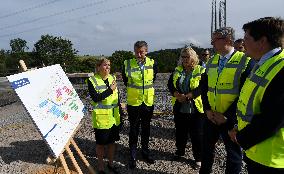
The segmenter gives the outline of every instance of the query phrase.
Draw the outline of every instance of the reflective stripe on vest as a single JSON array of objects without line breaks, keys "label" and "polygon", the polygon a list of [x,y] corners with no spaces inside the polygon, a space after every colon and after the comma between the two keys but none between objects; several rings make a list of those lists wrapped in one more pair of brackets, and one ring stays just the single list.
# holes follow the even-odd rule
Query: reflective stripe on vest
[{"label": "reflective stripe on vest", "polygon": [[[253,118],[258,116],[261,112],[261,106],[262,100],[266,90],[270,83],[279,72],[281,70],[284,68],[284,50],[279,54],[266,60],[256,71],[251,73],[250,77],[246,80],[241,91],[237,105],[237,110],[238,128],[240,132],[249,124],[250,124]],[[272,135],[264,140],[256,144],[245,151],[247,157],[253,161],[262,165],[274,168],[284,168],[284,159],[283,161],[284,153],[284,126]],[[274,115],[273,114],[269,116],[272,120]]]},{"label": "reflective stripe on vest", "polygon": [[[120,124],[120,117],[118,103],[118,94],[117,87],[113,92],[113,94],[112,94],[103,100],[98,102],[92,102],[93,107],[92,118],[93,126],[94,128],[103,129],[107,129],[112,128],[113,124],[118,125]],[[88,79],[92,82],[93,86],[97,93],[101,93],[108,89],[104,82],[98,74],[96,74]],[[109,74],[108,79],[109,84],[111,84],[114,79],[115,81],[115,76]]]},{"label": "reflective stripe on vest", "polygon": [[133,84],[130,84],[127,86],[132,88],[139,89],[149,89],[154,87],[153,83],[152,85],[145,85],[144,87],[142,86],[137,86]]},{"label": "reflective stripe on vest", "polygon": [[251,122],[253,115],[253,101],[255,97],[256,93],[260,87],[261,87],[265,88],[269,82],[270,81],[265,78],[266,77],[268,73],[270,73],[272,69],[276,67],[283,59],[279,59],[270,66],[264,74],[262,78],[254,73],[252,75],[249,79],[251,81],[257,84],[257,85],[253,90],[249,97],[249,98],[246,109],[246,113],[244,116],[241,111],[237,109],[238,116],[244,121],[247,122]]},{"label": "reflective stripe on vest", "polygon": [[[230,64],[229,61],[226,63],[225,67],[228,68],[235,68],[236,70],[236,71],[233,81],[233,88],[231,89],[217,89],[217,93],[220,94],[238,94],[239,92],[239,79],[240,79],[243,68],[246,67],[246,62],[247,64],[246,59],[247,61],[245,54],[241,59],[239,63],[240,64]],[[214,88],[209,87],[210,89],[210,91],[214,91]]]},{"label": "reflective stripe on vest", "polygon": [[[226,111],[228,108],[238,96],[240,91],[239,86],[240,78],[242,73],[245,69],[250,58],[247,57],[241,52],[236,51],[232,56],[225,65],[223,70],[219,75],[217,72],[218,66],[219,54],[216,54],[207,64],[206,71],[208,75],[208,99],[212,110],[217,111],[222,113]],[[226,74],[229,73],[229,76]]]},{"label": "reflective stripe on vest", "polygon": [[[199,65],[196,65],[192,73],[192,75],[190,79],[190,83],[189,84],[191,89],[194,89],[198,87],[199,86],[199,82],[201,79],[201,74],[205,72],[205,68]],[[182,66],[177,66],[173,75],[173,84],[175,88],[177,88],[176,85],[178,79],[183,71],[183,67]],[[202,99],[201,101],[201,96],[199,96],[194,99],[193,98],[196,107],[200,113],[204,113],[203,108]],[[172,105],[174,105],[176,100],[176,99],[173,95],[172,100]]]},{"label": "reflective stripe on vest", "polygon": [[106,90],[107,88],[108,87],[104,84],[105,85],[98,85],[96,78],[93,76],[91,78],[95,84],[95,89],[96,91],[103,90],[103,89]]},{"label": "reflective stripe on vest", "polygon": [[128,79],[127,86],[127,103],[132,106],[138,106],[142,104],[143,102],[148,106],[152,106],[154,102],[154,86],[153,84],[154,72],[153,68],[154,64],[154,60],[150,59],[151,58],[146,57],[144,66],[142,70],[139,66],[137,61],[136,58],[130,59],[124,61],[125,71],[125,73]]},{"label": "reflective stripe on vest", "polygon": [[101,102],[97,102],[99,103],[95,106],[94,105],[94,109],[111,109],[119,106],[118,105],[118,104],[107,105],[103,105]]},{"label": "reflective stripe on vest", "polygon": [[[131,73],[138,71],[142,71],[141,70],[140,68],[131,68],[131,62],[130,64],[131,59],[128,59],[127,62],[127,71],[126,69],[129,78],[130,77],[131,77]],[[132,79],[131,79],[130,84],[129,82],[128,87],[139,89],[146,89],[153,88],[153,84],[149,85],[139,86],[135,85]],[[153,69],[153,66],[148,66],[144,65],[144,71],[149,69]]]}]

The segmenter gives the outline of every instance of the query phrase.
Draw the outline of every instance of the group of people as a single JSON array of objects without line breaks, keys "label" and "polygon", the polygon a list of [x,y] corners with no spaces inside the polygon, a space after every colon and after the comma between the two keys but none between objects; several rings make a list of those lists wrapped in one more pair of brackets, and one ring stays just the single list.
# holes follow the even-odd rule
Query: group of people
[{"label": "group of people", "polygon": [[[248,174],[272,173],[277,174],[284,173],[284,113],[281,109],[284,105],[284,87],[281,80],[284,76],[284,19],[272,17],[265,17],[243,24],[244,39],[235,40],[234,28],[226,27],[218,29],[212,33],[211,43],[214,49],[214,54],[211,58],[209,50],[204,50],[200,57],[191,47],[186,47],[181,50],[179,63],[170,77],[167,85],[172,97],[172,101],[174,117],[176,150],[172,160],[179,160],[184,154],[189,136],[191,140],[193,156],[195,161],[193,167],[199,170],[200,174],[211,174],[215,151],[215,145],[221,137],[227,153],[225,174],[237,174],[241,172],[242,161],[246,161]],[[122,75],[123,81],[127,91],[127,109],[130,126],[129,137],[129,168],[136,168],[138,136],[141,128],[142,159],[149,164],[156,163],[149,151],[150,124],[154,108],[154,83],[157,72],[157,65],[155,61],[147,56],[148,46],[145,41],[137,41],[134,45],[134,55],[132,59],[125,60]],[[100,174],[105,173],[103,159],[105,152],[104,148],[108,147],[108,169],[114,173],[119,173],[113,165],[113,160],[115,148],[114,142],[119,140],[119,127],[121,123],[122,110],[120,104],[115,75],[110,75],[110,62],[107,58],[97,62],[95,75],[88,79],[88,87],[93,107],[92,118],[96,141],[96,152],[98,160],[98,170]]]}]

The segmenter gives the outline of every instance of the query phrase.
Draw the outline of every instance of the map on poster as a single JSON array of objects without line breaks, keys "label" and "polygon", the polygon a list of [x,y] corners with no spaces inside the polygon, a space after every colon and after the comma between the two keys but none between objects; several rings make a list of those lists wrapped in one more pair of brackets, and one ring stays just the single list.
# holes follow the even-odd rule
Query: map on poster
[{"label": "map on poster", "polygon": [[16,92],[44,138],[50,147],[57,159],[79,124],[84,115],[85,109],[83,104],[62,68],[59,64],[46,67],[13,75],[7,77],[12,87]]}]

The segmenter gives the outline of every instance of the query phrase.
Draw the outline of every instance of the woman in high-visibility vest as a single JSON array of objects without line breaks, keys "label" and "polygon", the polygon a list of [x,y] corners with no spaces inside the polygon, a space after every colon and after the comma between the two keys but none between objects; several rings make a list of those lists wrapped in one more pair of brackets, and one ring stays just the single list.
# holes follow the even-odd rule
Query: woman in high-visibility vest
[{"label": "woman in high-visibility vest", "polygon": [[117,169],[113,165],[113,160],[115,149],[115,141],[118,141],[120,137],[119,136],[120,114],[119,101],[117,85],[115,76],[110,74],[110,62],[107,58],[103,58],[97,62],[96,67],[96,73],[88,79],[88,87],[89,93],[93,101],[92,104],[93,108],[92,117],[92,124],[95,132],[96,144],[96,152],[98,160],[98,168],[99,174],[104,174],[104,163],[103,159],[104,155],[104,151],[105,145],[108,149],[108,163],[107,165],[108,169],[114,173],[118,173]]},{"label": "woman in high-visibility vest", "polygon": [[181,65],[177,66],[172,74],[169,79],[168,83],[168,87],[173,97],[172,98],[173,109],[175,126],[176,130],[176,150],[174,160],[178,160],[182,156],[185,154],[185,149],[189,135],[191,139],[193,154],[195,161],[194,168],[200,168],[201,164],[202,142],[203,136],[202,132],[203,126],[203,120],[202,116],[203,110],[203,105],[201,99],[199,87],[199,83],[201,79],[201,74],[205,72],[205,67],[198,65],[199,61],[198,57],[195,51],[191,47],[186,47],[181,50],[180,59]]}]

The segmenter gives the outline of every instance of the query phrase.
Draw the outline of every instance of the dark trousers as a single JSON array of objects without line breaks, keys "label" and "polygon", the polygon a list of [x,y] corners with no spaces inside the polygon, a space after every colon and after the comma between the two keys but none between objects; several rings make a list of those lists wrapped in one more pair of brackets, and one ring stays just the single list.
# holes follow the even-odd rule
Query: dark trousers
[{"label": "dark trousers", "polygon": [[246,161],[248,174],[284,174],[284,168],[276,168],[268,167],[253,161],[253,160],[250,159],[245,156],[244,159],[245,163]]},{"label": "dark trousers", "polygon": [[212,166],[214,161],[215,151],[215,145],[218,140],[219,140],[220,136],[220,134],[222,138],[225,145],[225,148],[227,153],[226,164],[226,168],[225,173],[228,174],[238,174],[241,172],[242,158],[242,154],[240,146],[230,140],[230,138],[228,135],[228,130],[221,126],[216,125],[206,118],[205,120],[204,129],[204,144],[201,169],[200,169],[199,173],[202,174],[210,174],[212,170]]},{"label": "dark trousers", "polygon": [[140,127],[141,125],[141,140],[142,152],[146,154],[146,156],[149,152],[148,146],[149,142],[150,130],[150,124],[153,113],[154,106],[148,106],[143,103],[142,105],[138,106],[133,106],[127,105],[128,117],[130,125],[129,140],[129,145],[131,156],[132,158],[136,158],[136,153],[138,138]]},{"label": "dark trousers", "polygon": [[204,116],[199,113],[191,114],[186,114],[178,112],[174,114],[174,119],[176,131],[175,137],[176,135],[176,146],[177,150],[176,151],[176,155],[182,156],[185,154],[185,150],[188,139],[188,135],[189,135],[191,140],[192,146],[193,154],[195,161],[201,161],[202,155],[203,134],[203,118]]}]

